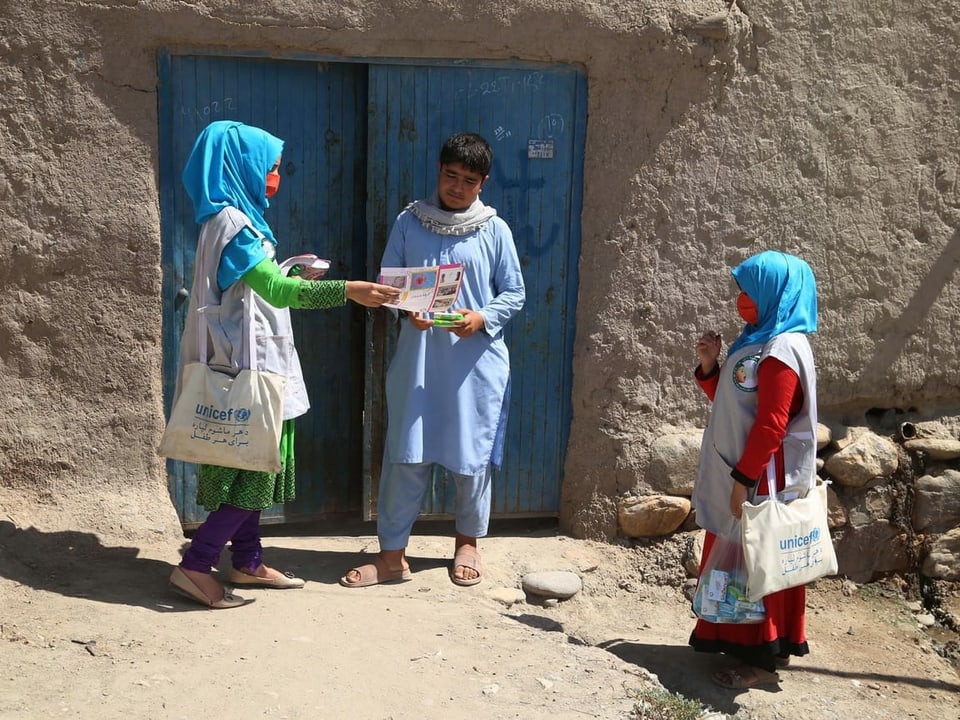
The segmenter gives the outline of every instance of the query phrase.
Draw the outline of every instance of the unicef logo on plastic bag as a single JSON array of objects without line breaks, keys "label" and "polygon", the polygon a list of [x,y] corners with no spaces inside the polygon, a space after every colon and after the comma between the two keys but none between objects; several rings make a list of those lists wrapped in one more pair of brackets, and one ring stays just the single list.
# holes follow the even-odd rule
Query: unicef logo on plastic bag
[{"label": "unicef logo on plastic bag", "polygon": [[236,417],[238,422],[243,423],[248,423],[252,412],[247,408],[238,408],[236,412]]}]

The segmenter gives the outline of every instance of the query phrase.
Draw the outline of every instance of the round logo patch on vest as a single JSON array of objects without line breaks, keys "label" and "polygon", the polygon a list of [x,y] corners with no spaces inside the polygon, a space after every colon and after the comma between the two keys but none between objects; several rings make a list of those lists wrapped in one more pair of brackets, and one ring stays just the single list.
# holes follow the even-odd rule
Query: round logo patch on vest
[{"label": "round logo patch on vest", "polygon": [[739,390],[747,392],[756,392],[757,388],[757,369],[759,361],[759,355],[749,355],[738,360],[733,369],[733,379],[734,383]]}]

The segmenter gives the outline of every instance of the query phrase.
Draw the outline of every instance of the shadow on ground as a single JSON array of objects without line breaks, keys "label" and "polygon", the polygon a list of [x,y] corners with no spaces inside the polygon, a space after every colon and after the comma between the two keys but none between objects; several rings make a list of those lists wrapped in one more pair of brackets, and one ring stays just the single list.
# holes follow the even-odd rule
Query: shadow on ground
[{"label": "shadow on ground", "polygon": [[135,547],[104,546],[96,535],[79,531],[43,532],[32,527],[21,529],[6,521],[0,521],[0,576],[37,590],[103,602],[130,605],[159,611],[170,610],[158,601],[170,599],[166,589],[171,565],[163,561],[140,556],[141,550]]},{"label": "shadow on ground", "polygon": [[[159,612],[176,612],[188,610],[205,610],[202,606],[183,600],[169,588],[168,579],[174,564],[143,556],[141,547],[105,546],[95,534],[77,531],[43,532],[33,527],[19,528],[9,521],[0,521],[0,576],[33,589],[101,602],[141,607]],[[270,565],[295,574],[310,582],[337,584],[341,576],[350,568],[373,560],[376,544],[375,539],[369,552],[363,552],[359,543],[357,552],[328,551],[270,545],[265,551],[265,561]],[[282,525],[265,525],[262,529],[264,537],[289,536],[346,537],[376,534],[375,525],[371,523],[312,523],[300,526]],[[524,522],[493,523],[490,534],[554,533],[556,523]],[[424,557],[412,556],[408,558],[414,572],[449,566],[450,557]],[[452,522],[423,522],[416,527],[418,534],[452,535]],[[189,537],[170,540],[171,547],[180,542],[180,553],[189,545]],[[229,568],[229,547],[221,557],[221,572]]]},{"label": "shadow on ground", "polygon": [[[722,655],[697,653],[687,646],[676,646],[660,644],[647,644],[617,639],[598,644],[600,648],[607,650],[627,662],[643,668],[656,675],[664,688],[729,715],[735,715],[741,707],[735,698],[749,690],[730,690],[714,685],[710,677],[715,671],[732,665],[734,661]],[[867,684],[911,685],[934,692],[960,693],[960,685],[950,684],[922,676],[912,676],[906,673],[893,675],[878,673],[838,670],[811,665],[807,662],[800,668],[780,672],[809,676],[829,676]],[[753,688],[750,692],[779,693],[779,686]]]},{"label": "shadow on ground", "polygon": [[[77,531],[45,532],[32,528],[21,529],[3,520],[0,524],[0,576],[32,589],[92,601],[140,607],[158,612],[204,611],[202,606],[183,599],[171,590],[168,581],[173,566],[170,562],[142,556],[140,547],[104,546],[96,535]],[[293,548],[273,545],[265,549],[265,559],[270,565],[292,572],[310,582],[335,584],[348,568],[372,560],[373,554]],[[449,564],[449,559],[411,556],[409,560],[413,568],[423,570]],[[228,569],[230,552],[228,548],[222,555],[221,573]],[[189,542],[182,540],[181,553]]]}]

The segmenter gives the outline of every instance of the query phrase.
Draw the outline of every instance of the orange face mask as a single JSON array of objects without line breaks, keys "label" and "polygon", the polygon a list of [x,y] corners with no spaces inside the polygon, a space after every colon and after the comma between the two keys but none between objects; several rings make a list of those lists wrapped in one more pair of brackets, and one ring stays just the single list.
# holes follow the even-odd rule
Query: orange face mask
[{"label": "orange face mask", "polygon": [[271,198],[278,192],[280,184],[280,177],[279,172],[273,171],[267,173],[266,178],[266,190],[265,194],[267,198]]},{"label": "orange face mask", "polygon": [[758,307],[750,297],[746,293],[741,291],[737,298],[737,310],[741,317],[749,324],[756,325],[759,318]]}]

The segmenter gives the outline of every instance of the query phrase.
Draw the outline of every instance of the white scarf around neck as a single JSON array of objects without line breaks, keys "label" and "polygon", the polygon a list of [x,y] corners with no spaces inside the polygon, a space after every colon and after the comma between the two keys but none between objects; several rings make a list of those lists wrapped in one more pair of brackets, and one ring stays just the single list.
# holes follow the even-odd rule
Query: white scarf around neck
[{"label": "white scarf around neck", "polygon": [[408,205],[406,209],[416,216],[424,227],[438,234],[459,236],[466,235],[482,227],[488,220],[497,215],[496,210],[483,204],[478,198],[467,209],[460,211],[447,211],[440,208],[439,196],[435,193],[428,199],[418,200]]}]

